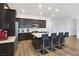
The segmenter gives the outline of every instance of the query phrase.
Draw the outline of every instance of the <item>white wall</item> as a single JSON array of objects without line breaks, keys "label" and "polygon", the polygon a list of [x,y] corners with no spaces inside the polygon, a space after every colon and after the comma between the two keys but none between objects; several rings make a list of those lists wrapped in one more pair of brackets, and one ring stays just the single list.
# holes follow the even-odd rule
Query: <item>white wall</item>
[{"label": "white wall", "polygon": [[70,18],[68,19],[53,19],[53,26],[55,26],[51,28],[55,28],[53,30],[53,32],[58,32],[56,33],[63,32],[69,32],[70,34],[69,35],[73,34],[71,32],[71,22]]},{"label": "white wall", "polygon": [[[79,25],[79,19],[78,22],[76,18],[74,18],[70,17],[72,18],[62,19],[54,19],[53,22],[54,26],[53,24],[54,27],[51,27],[55,29],[53,31],[58,33],[61,32],[69,32],[69,35],[77,35],[77,23],[77,21]],[[78,31],[79,32],[79,29],[78,27]],[[79,35],[79,33],[78,32],[78,35]]]},{"label": "white wall", "polygon": [[79,38],[79,18],[77,18],[77,38]]},{"label": "white wall", "polygon": [[72,18],[71,21],[71,34],[73,35],[77,35],[77,19],[76,18]]},{"label": "white wall", "polygon": [[[46,20],[46,28],[29,28],[29,31],[44,31],[51,32],[52,30],[52,22],[50,18],[46,17],[36,16],[23,14],[17,14],[17,18],[26,18],[35,19],[39,20],[38,19],[42,20]],[[27,31],[27,28],[24,28],[25,31]]]}]

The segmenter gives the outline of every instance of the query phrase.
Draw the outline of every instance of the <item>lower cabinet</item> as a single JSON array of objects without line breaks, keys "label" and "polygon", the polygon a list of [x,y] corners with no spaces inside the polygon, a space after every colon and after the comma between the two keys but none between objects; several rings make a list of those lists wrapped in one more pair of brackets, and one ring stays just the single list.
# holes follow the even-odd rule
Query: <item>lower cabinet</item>
[{"label": "lower cabinet", "polygon": [[40,42],[41,38],[36,38],[34,35],[33,37],[32,44],[35,49],[40,49],[41,47],[40,46]]},{"label": "lower cabinet", "polygon": [[27,40],[32,39],[32,37],[31,33],[19,33],[18,35],[18,39],[19,41],[23,40]]},{"label": "lower cabinet", "polygon": [[14,56],[14,55],[16,51],[17,47],[16,43],[18,42],[9,42],[11,43],[6,43],[0,44],[0,56]]}]

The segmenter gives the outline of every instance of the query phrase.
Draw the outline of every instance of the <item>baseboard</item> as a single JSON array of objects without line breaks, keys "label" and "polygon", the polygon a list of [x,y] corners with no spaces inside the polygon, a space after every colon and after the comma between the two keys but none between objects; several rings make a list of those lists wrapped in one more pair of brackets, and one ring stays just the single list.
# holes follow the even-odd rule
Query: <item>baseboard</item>
[{"label": "baseboard", "polygon": [[73,37],[77,37],[77,35],[69,35]]}]

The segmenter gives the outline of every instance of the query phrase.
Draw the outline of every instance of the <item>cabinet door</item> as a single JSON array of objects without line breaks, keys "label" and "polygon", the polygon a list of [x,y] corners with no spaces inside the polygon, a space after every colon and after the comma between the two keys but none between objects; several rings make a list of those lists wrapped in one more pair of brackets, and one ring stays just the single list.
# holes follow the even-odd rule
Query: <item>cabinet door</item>
[{"label": "cabinet door", "polygon": [[0,44],[0,56],[14,56],[15,51],[14,50],[15,46],[14,48],[14,42],[10,42],[12,43],[6,43]]},{"label": "cabinet door", "polygon": [[10,28],[9,26],[11,36],[14,36],[15,34],[15,25],[16,15],[16,11],[14,10],[10,10],[10,18],[9,22],[10,20],[9,24]]},{"label": "cabinet door", "polygon": [[15,34],[15,25],[16,15],[16,11],[14,10],[9,10],[9,36],[14,36]]},{"label": "cabinet door", "polygon": [[24,33],[19,33],[18,35],[18,39],[19,41],[24,39],[25,37],[24,38]]},{"label": "cabinet door", "polygon": [[0,12],[0,28],[3,28],[3,26],[4,14],[1,10]]},{"label": "cabinet door", "polygon": [[4,25],[7,30],[8,28],[9,30],[9,10],[5,9],[4,12],[4,22],[5,20]]},{"label": "cabinet door", "polygon": [[42,28],[46,28],[46,20],[38,20],[38,24],[39,26],[37,27]]},{"label": "cabinet door", "polygon": [[0,44],[0,56],[3,56],[4,54],[4,48],[2,44]]},{"label": "cabinet door", "polygon": [[4,3],[0,3],[0,11],[4,11]]},{"label": "cabinet door", "polygon": [[4,23],[3,25],[4,17],[4,4],[2,3],[0,3],[0,28],[3,28]]}]

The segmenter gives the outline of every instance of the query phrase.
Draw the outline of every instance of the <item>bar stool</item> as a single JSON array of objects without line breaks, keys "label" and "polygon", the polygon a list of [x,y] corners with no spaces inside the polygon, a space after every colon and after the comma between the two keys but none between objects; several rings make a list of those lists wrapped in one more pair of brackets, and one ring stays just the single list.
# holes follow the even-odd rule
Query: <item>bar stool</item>
[{"label": "bar stool", "polygon": [[64,37],[69,37],[69,32],[65,32]]},{"label": "bar stool", "polygon": [[44,54],[48,53],[47,50],[49,46],[49,39],[48,34],[42,34],[42,38],[40,40],[40,47],[41,47],[39,52],[44,55]]},{"label": "bar stool", "polygon": [[62,48],[64,46],[65,42],[63,32],[59,32],[58,39],[58,48]]},{"label": "bar stool", "polygon": [[57,33],[51,33],[50,44],[50,49],[51,51],[55,51],[55,49],[56,51],[55,46],[57,46],[57,40],[58,42],[57,37]]}]

